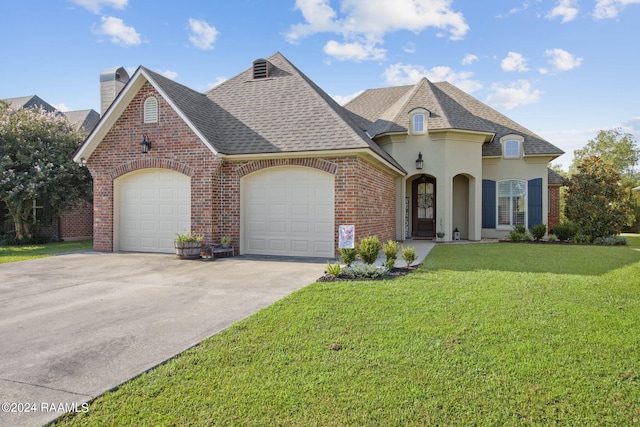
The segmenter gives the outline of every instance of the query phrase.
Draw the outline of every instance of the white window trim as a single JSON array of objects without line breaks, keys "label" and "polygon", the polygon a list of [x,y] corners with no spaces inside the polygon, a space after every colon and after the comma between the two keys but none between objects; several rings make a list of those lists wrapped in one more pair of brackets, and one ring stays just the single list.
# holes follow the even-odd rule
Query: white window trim
[{"label": "white window trim", "polygon": [[158,101],[155,96],[151,96],[146,99],[144,103],[143,114],[143,119],[144,123],[158,123]]},{"label": "white window trim", "polygon": [[[409,112],[409,127],[410,125],[409,134],[412,135],[422,135],[427,134],[428,124],[428,119],[430,114],[429,111],[423,108],[416,108]],[[423,129],[420,131],[416,131],[415,126],[415,118],[420,114],[423,118],[422,125],[423,123]]]},{"label": "white window trim", "polygon": [[[507,230],[512,230],[515,224],[504,225],[500,223],[500,188],[499,184],[503,182],[518,181],[524,183],[525,192],[524,199],[524,224],[527,229],[528,219],[528,181],[523,179],[507,179],[496,181],[496,229]],[[513,195],[509,196],[512,200]],[[510,217],[510,221],[514,220]],[[509,212],[512,212],[511,208]]]},{"label": "white window trim", "polygon": [[[504,159],[518,159],[523,157],[523,146],[524,138],[520,135],[506,135],[500,139],[502,150],[502,154]],[[516,141],[518,145],[518,151],[517,155],[507,155],[507,143],[512,141]]]}]

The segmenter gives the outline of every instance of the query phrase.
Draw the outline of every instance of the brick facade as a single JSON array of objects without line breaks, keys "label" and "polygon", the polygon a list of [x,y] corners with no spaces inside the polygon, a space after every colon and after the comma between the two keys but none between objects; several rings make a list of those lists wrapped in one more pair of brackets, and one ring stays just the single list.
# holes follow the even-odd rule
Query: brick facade
[{"label": "brick facade", "polygon": [[[240,249],[240,193],[241,179],[249,174],[267,168],[281,166],[303,166],[321,170],[335,175],[335,241],[337,246],[337,227],[342,224],[355,224],[356,239],[375,234],[383,241],[395,238],[395,176],[357,156],[341,157],[286,158],[245,161],[224,160],[216,156],[201,141],[150,84],[146,82],[90,157],[87,165],[92,173],[94,181],[94,250],[113,252],[114,235],[113,211],[114,180],[130,172],[146,168],[159,168],[175,170],[191,177],[191,217],[192,231],[203,235],[208,242],[217,242],[223,236],[230,236],[236,249]],[[143,124],[143,103],[151,95],[158,99],[158,123]],[[140,142],[144,133],[152,143],[151,152],[144,154],[140,152]]]},{"label": "brick facade", "polygon": [[560,186],[548,186],[549,202],[549,207],[547,228],[551,234],[554,226],[560,223]]}]

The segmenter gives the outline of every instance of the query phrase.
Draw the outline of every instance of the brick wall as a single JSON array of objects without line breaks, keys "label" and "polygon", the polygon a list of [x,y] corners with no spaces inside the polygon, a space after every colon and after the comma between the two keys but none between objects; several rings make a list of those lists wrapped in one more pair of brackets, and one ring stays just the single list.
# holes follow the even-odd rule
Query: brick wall
[{"label": "brick wall", "polygon": [[93,206],[91,203],[84,202],[80,203],[74,208],[64,213],[61,219],[61,225],[62,239],[69,241],[75,240],[88,239],[93,237]]},{"label": "brick wall", "polygon": [[[87,165],[91,172],[94,180],[94,250],[109,252],[113,250],[113,181],[120,176],[139,169],[154,167],[175,170],[191,177],[191,214],[192,232],[204,235],[209,242],[215,233],[214,225],[218,222],[215,217],[214,206],[217,170],[221,163],[174,111],[148,82],[140,90],[88,160]],[[158,100],[158,123],[143,123],[143,103],[150,96],[155,96]],[[144,133],[152,143],[151,152],[144,154],[140,153],[140,145]]]},{"label": "brick wall", "polygon": [[553,230],[554,226],[560,223],[560,186],[548,186],[549,198],[549,207],[547,227],[548,230]]}]

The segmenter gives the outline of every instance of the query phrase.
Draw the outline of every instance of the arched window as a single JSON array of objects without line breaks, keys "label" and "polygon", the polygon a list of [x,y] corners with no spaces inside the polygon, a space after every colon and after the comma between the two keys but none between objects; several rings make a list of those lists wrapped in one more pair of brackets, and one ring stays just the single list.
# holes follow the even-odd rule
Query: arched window
[{"label": "arched window", "polygon": [[409,113],[410,119],[410,126],[409,133],[413,135],[421,135],[427,133],[427,119],[429,116],[429,111],[423,108],[415,108]]},{"label": "arched window", "polygon": [[155,97],[151,96],[145,100],[144,105],[144,123],[154,123],[158,122],[158,102]]}]

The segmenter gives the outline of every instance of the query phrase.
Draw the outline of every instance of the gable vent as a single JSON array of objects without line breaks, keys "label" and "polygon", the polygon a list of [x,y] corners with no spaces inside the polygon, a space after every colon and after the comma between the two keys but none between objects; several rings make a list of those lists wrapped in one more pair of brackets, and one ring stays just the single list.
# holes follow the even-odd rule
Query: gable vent
[{"label": "gable vent", "polygon": [[269,77],[271,71],[273,66],[270,62],[265,59],[258,59],[253,62],[253,79],[263,79]]}]

